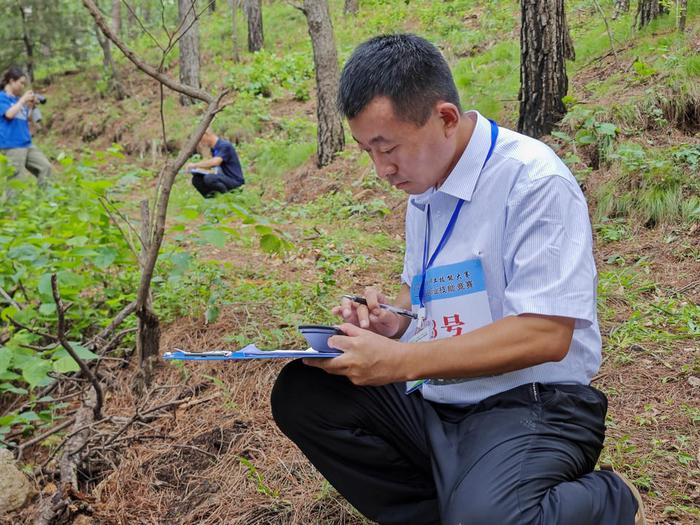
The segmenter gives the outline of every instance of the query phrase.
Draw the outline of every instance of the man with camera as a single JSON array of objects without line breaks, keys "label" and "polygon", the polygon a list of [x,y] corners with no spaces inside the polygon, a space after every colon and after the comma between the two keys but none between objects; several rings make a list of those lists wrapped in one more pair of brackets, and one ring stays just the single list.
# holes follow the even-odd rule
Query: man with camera
[{"label": "man with camera", "polygon": [[46,98],[29,90],[25,92],[27,78],[23,71],[16,67],[10,67],[3,75],[0,81],[0,115],[0,154],[6,156],[15,168],[15,172],[10,178],[16,178],[25,168],[36,177],[40,186],[44,186],[51,174],[51,164],[42,152],[32,144],[32,139],[29,127],[29,121],[36,105],[46,102]]}]

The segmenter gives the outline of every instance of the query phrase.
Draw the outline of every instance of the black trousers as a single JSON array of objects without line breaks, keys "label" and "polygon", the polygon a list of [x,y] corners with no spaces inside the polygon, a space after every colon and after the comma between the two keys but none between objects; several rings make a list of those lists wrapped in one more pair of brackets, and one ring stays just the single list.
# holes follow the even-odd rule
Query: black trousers
[{"label": "black trousers", "polygon": [[607,401],[603,394],[589,386],[526,384],[465,408],[427,402],[417,393],[406,396],[403,384],[374,387],[357,387],[344,377],[331,375],[293,360],[281,372],[272,391],[272,411],[276,423],[339,492],[365,516],[385,525],[502,525],[529,524],[552,525],[633,525],[637,504],[628,487],[612,472],[593,470],[603,445]]},{"label": "black trousers", "polygon": [[194,173],[192,176],[192,184],[203,197],[208,198],[213,196],[217,193],[225,193],[239,186],[223,175],[219,173]]}]

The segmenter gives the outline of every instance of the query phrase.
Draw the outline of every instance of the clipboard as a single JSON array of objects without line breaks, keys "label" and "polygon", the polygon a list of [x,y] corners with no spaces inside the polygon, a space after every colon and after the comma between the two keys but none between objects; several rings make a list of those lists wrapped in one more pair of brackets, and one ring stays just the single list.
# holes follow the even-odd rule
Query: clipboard
[{"label": "clipboard", "polygon": [[243,360],[258,359],[272,359],[321,358],[333,358],[343,353],[339,350],[325,351],[321,352],[311,348],[304,350],[262,350],[257,348],[255,344],[250,344],[245,347],[237,351],[218,350],[201,352],[191,352],[176,348],[170,352],[165,352],[162,357],[167,360],[213,361]]}]

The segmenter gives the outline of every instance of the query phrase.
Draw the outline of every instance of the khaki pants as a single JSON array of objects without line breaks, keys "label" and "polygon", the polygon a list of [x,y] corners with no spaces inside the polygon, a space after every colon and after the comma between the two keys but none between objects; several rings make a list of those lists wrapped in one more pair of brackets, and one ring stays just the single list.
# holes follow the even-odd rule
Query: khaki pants
[{"label": "khaki pants", "polygon": [[12,179],[23,173],[25,168],[36,177],[39,185],[44,186],[51,175],[51,164],[42,152],[36,146],[32,145],[27,148],[0,149],[0,154],[7,157],[16,170],[16,172],[8,178]]}]

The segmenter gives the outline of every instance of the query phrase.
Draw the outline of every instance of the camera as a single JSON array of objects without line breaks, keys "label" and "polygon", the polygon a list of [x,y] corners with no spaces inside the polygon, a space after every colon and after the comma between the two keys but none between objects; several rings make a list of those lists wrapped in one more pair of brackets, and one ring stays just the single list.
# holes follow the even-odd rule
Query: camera
[{"label": "camera", "polygon": [[36,94],[34,97],[35,101],[39,103],[40,104],[45,104],[47,101],[47,97],[43,95]]}]

